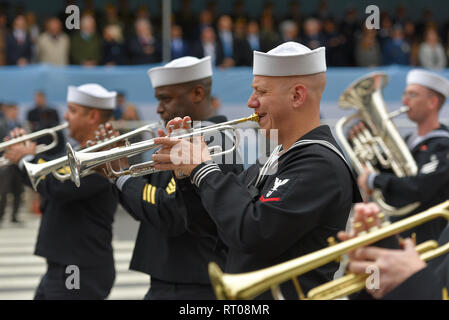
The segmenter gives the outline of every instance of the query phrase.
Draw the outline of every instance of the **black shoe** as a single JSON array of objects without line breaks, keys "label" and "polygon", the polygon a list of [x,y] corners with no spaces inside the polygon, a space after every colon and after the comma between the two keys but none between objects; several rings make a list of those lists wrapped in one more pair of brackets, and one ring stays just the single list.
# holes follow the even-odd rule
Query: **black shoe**
[{"label": "black shoe", "polygon": [[19,224],[22,222],[16,218],[13,218],[11,221],[11,223],[15,223]]}]

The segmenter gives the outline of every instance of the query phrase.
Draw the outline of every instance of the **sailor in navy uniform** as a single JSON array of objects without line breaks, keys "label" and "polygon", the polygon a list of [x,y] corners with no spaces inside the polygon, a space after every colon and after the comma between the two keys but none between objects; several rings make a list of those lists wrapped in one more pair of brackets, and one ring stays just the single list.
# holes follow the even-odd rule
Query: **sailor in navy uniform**
[{"label": "sailor in navy uniform", "polygon": [[[216,299],[207,274],[208,261],[215,261],[224,267],[226,248],[219,244],[217,230],[208,235],[192,234],[187,228],[185,219],[189,210],[182,201],[177,201],[176,196],[179,192],[173,174],[167,171],[150,174],[144,177],[123,176],[117,179],[116,184],[120,194],[120,202],[124,207],[140,224],[132,259],[130,269],[151,275],[150,288],[144,299],[156,300],[165,299],[177,300],[194,299]],[[226,121],[226,117],[214,115],[214,110],[210,103],[210,93],[212,82],[212,70],[210,57],[199,59],[192,57],[183,57],[174,60],[164,66],[150,69],[148,73],[159,103],[157,110],[163,120],[167,121],[175,117],[190,115],[193,120],[201,120],[204,125]],[[241,164],[225,164],[221,166],[223,170],[238,173],[244,169]],[[203,210],[199,196],[184,199],[193,204],[195,210]]]},{"label": "sailor in navy uniform", "polygon": [[[212,218],[216,225],[221,239],[229,249],[225,272],[238,273],[254,271],[280,263],[326,247],[328,237],[333,236],[345,226],[353,203],[361,200],[355,179],[328,126],[320,124],[320,100],[326,81],[325,48],[312,50],[298,43],[287,42],[266,53],[254,52],[254,69],[253,92],[247,104],[260,116],[260,129],[267,129],[267,136],[271,130],[277,130],[279,143],[264,165],[254,165],[239,175],[224,173],[205,151],[202,157],[203,162],[199,165],[193,163],[176,165],[170,157],[170,148],[178,143],[189,144],[184,140],[171,140],[167,138],[158,138],[155,142],[166,146],[152,157],[157,162],[156,169],[174,170],[178,178],[178,185],[182,192],[178,195],[188,199],[198,193],[207,212],[189,210],[197,215],[188,215],[189,224],[200,224],[206,214]],[[331,280],[339,265],[331,263],[299,277],[299,284],[305,292],[317,285]],[[292,281],[281,285],[282,294],[289,299],[297,297]],[[188,120],[178,118],[168,124],[178,126]],[[270,298],[271,294],[267,292],[258,298]],[[190,177],[181,179],[182,174]],[[202,227],[206,234],[206,226]]]},{"label": "sailor in navy uniform", "polygon": [[[36,247],[35,254],[46,259],[48,267],[36,291],[35,299],[105,299],[109,294],[115,279],[115,273],[112,243],[112,226],[118,202],[117,192],[107,179],[95,174],[81,178],[82,185],[79,189],[70,180],[62,182],[50,174],[38,184],[37,190],[42,198],[41,208],[42,216]],[[64,117],[69,125],[69,135],[84,147],[88,141],[94,139],[94,133],[100,125],[109,120],[115,107],[116,93],[108,91],[98,84],[86,84],[78,87],[69,86],[67,98],[68,108]],[[9,149],[5,154],[12,162],[17,163],[27,184],[31,184],[24,168],[24,161],[43,162],[39,156],[35,156],[35,143],[31,142],[27,145],[17,145]],[[58,173],[67,173],[64,168]]]},{"label": "sailor in navy uniform", "polygon": [[[449,170],[449,128],[439,122],[438,115],[449,93],[449,81],[436,73],[424,70],[414,69],[407,74],[407,86],[403,95],[403,104],[409,107],[408,117],[417,124],[417,132],[410,135],[405,139],[418,168],[418,175],[400,178],[391,173],[385,173],[375,174],[367,169],[358,177],[359,187],[369,194],[373,188],[380,189],[387,203],[396,207],[401,207],[416,202],[420,203],[419,207],[407,215],[400,217],[392,217],[392,222],[422,211],[447,199],[449,195],[449,184],[448,175],[443,174]],[[431,239],[437,239],[447,223],[444,219],[440,219],[422,225],[403,233],[402,236],[408,236],[412,233],[416,233],[416,239],[418,243]]]}]

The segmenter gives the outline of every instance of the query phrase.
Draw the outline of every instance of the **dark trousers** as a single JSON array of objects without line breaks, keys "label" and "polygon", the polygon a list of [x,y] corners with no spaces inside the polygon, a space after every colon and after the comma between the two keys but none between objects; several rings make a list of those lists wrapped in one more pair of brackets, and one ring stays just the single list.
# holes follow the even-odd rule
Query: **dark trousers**
[{"label": "dark trousers", "polygon": [[43,277],[36,291],[34,299],[37,300],[99,300],[107,298],[112,288],[115,278],[115,269],[113,265],[104,267],[79,267],[79,289],[69,289],[66,283],[73,284],[72,277],[75,273],[72,271],[66,273],[67,266],[47,261],[47,271]]},{"label": "dark trousers", "polygon": [[23,190],[23,185],[20,174],[19,170],[14,166],[8,166],[0,169],[0,220],[2,219],[5,212],[6,205],[7,201],[7,194],[12,193],[14,201],[13,199],[12,221],[17,220],[17,216],[18,212],[21,202],[21,197]]},{"label": "dark trousers", "polygon": [[211,285],[199,284],[193,284],[171,283],[152,278],[151,277],[150,288],[146,295],[145,294],[144,300],[215,300],[216,298],[213,289]]}]

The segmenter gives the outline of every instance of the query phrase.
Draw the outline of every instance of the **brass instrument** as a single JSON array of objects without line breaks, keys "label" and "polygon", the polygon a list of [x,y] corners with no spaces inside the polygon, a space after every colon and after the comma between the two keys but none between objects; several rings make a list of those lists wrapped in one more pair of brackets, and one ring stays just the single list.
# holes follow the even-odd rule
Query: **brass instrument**
[{"label": "brass instrument", "polygon": [[[364,76],[352,83],[339,98],[339,107],[344,108],[355,108],[358,112],[348,117],[340,118],[335,127],[336,137],[347,155],[357,174],[362,174],[364,165],[376,173],[375,165],[380,164],[383,168],[392,170],[397,177],[415,176],[419,170],[407,146],[398,131],[392,119],[397,116],[408,111],[408,107],[404,106],[395,112],[388,113],[382,94],[382,89],[387,85],[389,78],[385,73],[375,72]],[[415,202],[398,209],[387,204],[384,199],[380,190],[374,190],[372,198],[385,212],[391,215],[399,216],[409,213],[418,207],[419,203]],[[357,130],[353,130],[348,140],[344,131],[344,126],[357,119],[362,120],[364,124],[357,126]]]},{"label": "brass instrument", "polygon": [[[57,132],[65,129],[69,126],[66,122],[51,128],[41,130],[16,138],[0,143],[0,152],[5,151],[7,148],[16,144],[23,143],[31,140],[35,140],[48,135],[52,137],[53,139],[51,143],[47,145],[36,145],[36,154],[42,153],[52,149],[58,145],[58,139]],[[0,167],[10,164],[9,160],[3,157],[0,157]]]},{"label": "brass instrument", "polygon": [[[297,282],[296,277],[340,258],[344,255],[358,248],[370,245],[378,241],[412,228],[429,221],[441,217],[449,221],[449,200],[412,216],[391,224],[385,223],[380,227],[351,239],[332,245],[328,247],[274,266],[260,270],[241,274],[224,274],[214,262],[209,263],[209,274],[213,288],[218,299],[251,299],[266,291],[271,289],[275,297],[280,297],[279,284],[292,279]],[[348,275],[342,278],[332,281],[309,291],[307,295],[307,299],[331,299],[348,295],[364,288],[366,275]],[[435,243],[426,243],[417,248],[422,251],[421,258],[426,261],[432,259],[449,252],[449,242],[438,248],[434,249]],[[298,296],[303,296],[299,289]]]},{"label": "brass instrument", "polygon": [[[67,152],[71,173],[72,180],[78,187],[80,184],[80,178],[85,171],[89,171],[98,166],[106,164],[115,177],[126,175],[136,176],[149,174],[156,172],[153,161],[149,161],[144,163],[133,165],[127,170],[116,172],[111,169],[110,162],[126,157],[134,156],[159,147],[161,146],[154,143],[154,139],[150,139],[132,144],[128,146],[111,149],[106,151],[94,152],[75,152],[68,143],[67,146]],[[235,138],[233,147],[223,151],[219,146],[214,146],[209,148],[210,152],[213,152],[212,156],[220,156],[234,151],[238,145],[239,141],[239,134],[234,125],[248,121],[254,121],[258,122],[258,115],[254,114],[248,117],[217,124],[201,128],[191,129],[186,133],[175,136],[180,139],[188,139],[196,136],[231,130],[234,134]]]},{"label": "brass instrument", "polygon": [[[70,172],[63,173],[59,173],[58,170],[67,166],[69,161],[67,155],[41,164],[35,164],[25,161],[24,160],[24,165],[27,171],[33,189],[36,190],[39,183],[46,175],[52,173],[57,180],[62,181],[70,180]],[[158,122],[146,125],[124,134],[104,141],[79,151],[81,153],[93,152],[112,145],[118,142],[124,141],[129,145],[127,141],[131,137],[145,133],[149,133],[154,137],[155,135],[153,129],[160,127],[162,128],[162,124]],[[93,171],[86,171],[81,175],[84,176],[93,173]]]}]

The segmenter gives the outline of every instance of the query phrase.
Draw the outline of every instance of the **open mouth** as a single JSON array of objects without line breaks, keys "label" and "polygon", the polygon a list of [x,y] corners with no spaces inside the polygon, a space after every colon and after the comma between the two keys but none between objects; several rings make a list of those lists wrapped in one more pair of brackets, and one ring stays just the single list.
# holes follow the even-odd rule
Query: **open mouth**
[{"label": "open mouth", "polygon": [[266,113],[262,113],[264,114],[258,114],[259,120],[260,121],[265,115],[266,117]]}]

